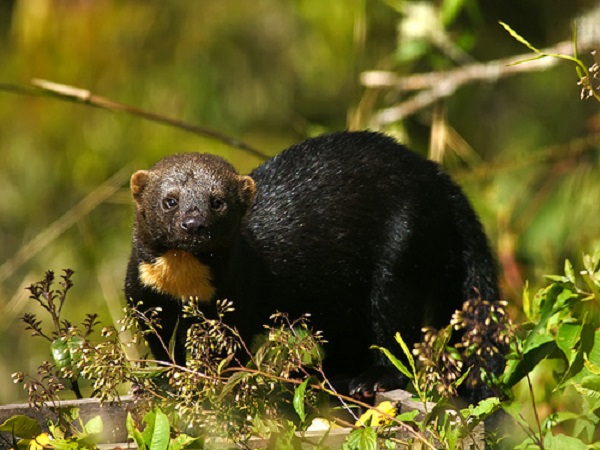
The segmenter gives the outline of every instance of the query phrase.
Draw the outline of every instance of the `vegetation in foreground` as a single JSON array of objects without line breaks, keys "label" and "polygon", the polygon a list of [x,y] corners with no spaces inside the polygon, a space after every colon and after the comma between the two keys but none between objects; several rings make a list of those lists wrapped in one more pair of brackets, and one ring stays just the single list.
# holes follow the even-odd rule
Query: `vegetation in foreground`
[{"label": "vegetation in foreground", "polygon": [[[423,415],[416,411],[398,413],[396,406],[388,402],[361,415],[368,406],[334,392],[321,368],[320,347],[326,337],[310,329],[309,316],[292,321],[282,313],[273,316],[272,323],[265,327],[265,341],[252,352],[227,323],[227,313],[235,306],[226,301],[220,302],[218,320],[207,320],[193,300],[186,307],[186,313],[202,320],[188,332],[189,364],[185,367],[127,356],[126,348],[137,344],[140,335],[127,342],[120,334],[133,326],[139,316],[144,318],[153,330],[159,326],[152,310],[144,311],[142,305],[127,312],[118,329],[104,326],[98,339],[91,338],[98,323],[94,314],[88,314],[79,326],[60,316],[72,284],[73,271],[65,270],[57,284],[53,272],[47,272],[43,280],[30,286],[31,299],[40,304],[51,318],[52,326],[48,327],[32,313],[21,317],[31,335],[48,340],[53,362],[43,362],[35,375],[16,373],[12,377],[27,390],[32,407],[54,401],[61,414],[46,434],[34,420],[17,415],[0,426],[4,443],[14,448],[94,449],[103,426],[100,417],[83,424],[76,409],[61,409],[58,401],[69,389],[79,397],[85,392],[104,401],[116,399],[129,388],[137,406],[126,422],[129,438],[141,448],[212,448],[247,444],[252,437],[262,438],[268,448],[296,448],[308,445],[303,433],[321,423],[324,438],[313,446],[324,450],[330,429],[341,426],[350,427],[343,449],[402,448],[478,448],[472,432],[482,421],[501,425],[488,426],[485,439],[494,448],[540,449],[569,448],[599,448],[600,361],[600,250],[593,255],[585,255],[579,271],[567,260],[564,275],[547,277],[548,284],[534,295],[523,292],[523,324],[507,326],[503,333],[510,347],[506,371],[500,379],[485,378],[505,394],[463,408],[451,400],[467,374],[456,370],[464,359],[478,350],[476,340],[464,340],[452,346],[451,334],[459,332],[461,312],[457,312],[451,325],[442,330],[425,330],[425,340],[410,351],[399,335],[395,336],[405,358],[397,359],[386,349],[382,349],[411,382],[408,388],[422,405]],[[550,393],[547,399],[536,384],[540,371],[547,371],[550,364],[553,370],[553,384],[543,388]],[[497,320],[505,311],[499,307],[489,320]],[[237,355],[246,354],[250,362],[242,366]]]}]

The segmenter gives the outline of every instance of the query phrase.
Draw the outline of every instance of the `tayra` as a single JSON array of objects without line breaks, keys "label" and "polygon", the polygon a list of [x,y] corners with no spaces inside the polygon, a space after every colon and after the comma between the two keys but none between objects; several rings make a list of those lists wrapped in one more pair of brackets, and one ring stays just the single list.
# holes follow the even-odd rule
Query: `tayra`
[{"label": "tayra", "polygon": [[[476,292],[483,298],[494,302],[499,298],[495,265],[483,228],[462,191],[434,162],[428,161],[381,133],[365,132],[338,132],[310,139],[294,145],[258,167],[248,176],[239,175],[228,162],[214,155],[193,153],[168,156],[149,169],[136,172],[131,178],[131,188],[136,208],[132,251],[124,289],[130,302],[143,301],[144,307],[161,306],[162,340],[168,342],[179,319],[175,361],[185,363],[184,341],[188,324],[181,316],[181,301],[197,295],[209,311],[219,297],[233,300],[235,311],[230,319],[248,343],[276,311],[286,312],[293,318],[310,312],[312,327],[323,332],[326,339],[324,369],[330,377],[348,380],[348,392],[357,396],[369,396],[376,391],[402,387],[402,377],[382,354],[369,348],[374,344],[393,350],[399,348],[393,337],[398,330],[409,344],[419,340],[423,325],[438,327],[448,324],[454,311]],[[167,360],[166,350],[156,337],[148,336],[149,347],[157,359]]]}]

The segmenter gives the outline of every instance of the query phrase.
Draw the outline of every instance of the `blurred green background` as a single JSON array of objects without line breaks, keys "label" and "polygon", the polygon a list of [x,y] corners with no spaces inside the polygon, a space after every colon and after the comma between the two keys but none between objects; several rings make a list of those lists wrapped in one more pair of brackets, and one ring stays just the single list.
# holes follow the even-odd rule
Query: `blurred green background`
[{"label": "blurred green background", "polygon": [[[128,175],[170,153],[197,151],[216,153],[228,158],[243,173],[261,163],[260,158],[210,139],[124,114],[41,96],[20,95],[6,90],[6,84],[27,86],[34,77],[76,86],[129,105],[210,128],[243,141],[270,156],[300,139],[323,132],[349,128],[373,128],[377,112],[413,95],[393,89],[368,89],[361,85],[361,72],[372,70],[388,70],[400,76],[448,69],[528,52],[497,23],[501,19],[539,48],[571,39],[573,20],[580,19],[580,31],[599,34],[600,19],[596,1],[575,0],[570,2],[445,0],[422,2],[403,0],[181,0],[176,2],[105,0],[3,0],[0,4],[0,124],[0,352],[0,404],[27,398],[9,379],[16,370],[34,371],[41,360],[50,358],[47,341],[29,337],[18,317],[31,310],[48,325],[49,319],[27,296],[26,286],[42,278],[46,270],[74,269],[74,283],[63,316],[78,324],[87,312],[98,312],[105,325],[118,318],[124,301],[122,282],[130,245],[132,207],[127,186]],[[400,120],[378,126],[423,154],[433,155],[461,183],[481,216],[500,262],[505,298],[518,304],[525,280],[539,286],[543,274],[559,272],[566,256],[578,263],[582,254],[600,245],[599,218],[600,103],[592,99],[582,101],[573,64],[562,62],[549,69],[465,85],[449,96]],[[77,206],[83,198],[102,199],[105,182],[123,170],[116,192],[89,211]],[[588,66],[594,62],[588,51],[581,55]]]}]

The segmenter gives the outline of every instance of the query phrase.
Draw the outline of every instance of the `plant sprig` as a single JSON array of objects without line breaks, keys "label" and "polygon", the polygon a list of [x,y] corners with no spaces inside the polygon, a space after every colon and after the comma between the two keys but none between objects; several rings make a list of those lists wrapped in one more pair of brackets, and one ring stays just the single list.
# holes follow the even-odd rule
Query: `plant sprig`
[{"label": "plant sprig", "polygon": [[[547,53],[537,48],[519,34],[506,23],[499,21],[500,25],[516,40],[534,52],[536,56],[514,62],[510,65],[516,65],[532,61],[546,57],[550,57],[569,61],[575,64],[575,68],[579,79],[578,83],[581,87],[581,100],[593,97],[600,102],[600,66],[597,62],[588,68],[583,61],[579,58],[577,48],[577,38],[576,27],[573,28],[573,34],[574,56],[557,53]],[[596,55],[594,50],[591,55]]]}]

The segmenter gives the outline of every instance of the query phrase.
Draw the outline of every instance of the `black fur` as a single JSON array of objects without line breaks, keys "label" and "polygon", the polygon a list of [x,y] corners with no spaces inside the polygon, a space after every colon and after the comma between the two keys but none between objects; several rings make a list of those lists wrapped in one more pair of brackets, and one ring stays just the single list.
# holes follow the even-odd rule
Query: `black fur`
[{"label": "black fur", "polygon": [[[499,299],[495,265],[483,230],[470,204],[457,185],[433,163],[408,150],[389,137],[373,132],[340,132],[307,140],[291,147],[250,173],[256,184],[256,196],[253,205],[243,219],[238,238],[224,247],[223,251],[195,251],[196,256],[211,264],[210,257],[214,259],[218,295],[233,300],[236,310],[232,320],[247,340],[260,331],[274,311],[286,312],[293,318],[310,311],[313,328],[323,331],[327,341],[325,369],[331,376],[350,380],[349,392],[356,395],[371,395],[373,391],[400,387],[404,381],[381,353],[368,349],[373,343],[394,350],[398,348],[393,337],[398,330],[409,344],[419,340],[423,325],[438,327],[448,324],[452,314],[477,290],[484,299],[494,301]],[[126,292],[129,298],[168,307],[162,316],[170,325],[179,311],[176,303],[140,286],[136,269],[139,259],[136,238],[127,277]],[[165,356],[151,340],[151,349],[159,359]]]}]

